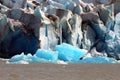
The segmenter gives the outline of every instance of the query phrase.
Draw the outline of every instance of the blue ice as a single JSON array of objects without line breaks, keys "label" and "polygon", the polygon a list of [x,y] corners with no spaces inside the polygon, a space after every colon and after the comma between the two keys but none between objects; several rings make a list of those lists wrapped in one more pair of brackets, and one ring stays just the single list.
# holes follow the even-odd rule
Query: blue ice
[{"label": "blue ice", "polygon": [[113,59],[114,58],[102,57],[88,57],[90,58],[86,58],[82,60],[80,60],[76,63],[81,63],[94,64],[107,64],[114,63],[118,63],[117,60]]},{"label": "blue ice", "polygon": [[50,50],[46,50],[38,49],[36,53],[35,54],[36,57],[45,59],[49,61],[53,61],[53,62],[58,60],[58,53],[55,51]]},{"label": "blue ice", "polygon": [[85,55],[87,51],[82,49],[80,49],[71,45],[64,43],[60,45],[57,45],[56,48],[57,52],[58,50],[58,57],[60,60],[67,61],[74,61],[72,62],[76,61],[79,61],[80,58],[84,56],[82,55]]},{"label": "blue ice", "polygon": [[118,63],[117,60],[113,59],[114,58],[102,57],[87,57],[82,60],[78,60],[85,55],[87,51],[83,49],[79,49],[71,45],[64,43],[60,45],[57,45],[56,47],[56,51],[48,50],[46,50],[38,49],[34,55],[29,54],[25,55],[23,52],[22,54],[13,56],[8,62],[7,60],[7,63],[12,64],[22,64],[37,63],[53,63],[58,64],[62,62],[62,63],[66,62],[64,63],[70,63],[68,64],[75,63],[79,63],[77,64],[85,63],[96,64],[103,63],[107,64],[108,63]]}]

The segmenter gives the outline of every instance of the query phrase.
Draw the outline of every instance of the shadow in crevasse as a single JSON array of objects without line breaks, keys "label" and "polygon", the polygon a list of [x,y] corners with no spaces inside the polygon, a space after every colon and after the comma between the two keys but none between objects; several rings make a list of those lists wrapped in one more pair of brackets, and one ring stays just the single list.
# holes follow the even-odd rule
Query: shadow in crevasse
[{"label": "shadow in crevasse", "polygon": [[[27,13],[26,13],[23,11],[19,9],[15,9],[11,10],[8,10],[6,13],[8,21],[8,23],[6,20],[6,23],[1,21],[0,20],[0,25],[5,24],[7,25],[3,26],[4,28],[1,32],[2,36],[0,36],[2,38],[3,36],[3,38],[0,42],[0,57],[5,58],[10,58],[15,55],[17,54],[21,54],[23,51],[25,55],[26,54],[31,53],[32,55],[35,54],[36,51],[39,47],[40,49],[40,42],[38,38],[39,36],[39,30],[41,22],[40,19],[36,18],[33,14]],[[35,33],[35,31],[36,29],[38,34]],[[15,15],[16,14],[18,15]]]}]

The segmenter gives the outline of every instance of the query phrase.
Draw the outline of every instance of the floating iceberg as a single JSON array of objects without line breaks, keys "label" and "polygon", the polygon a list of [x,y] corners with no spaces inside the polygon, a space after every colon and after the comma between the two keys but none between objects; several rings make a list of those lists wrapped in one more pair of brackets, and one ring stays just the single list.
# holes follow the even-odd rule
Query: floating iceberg
[{"label": "floating iceberg", "polygon": [[79,49],[71,45],[64,43],[60,45],[57,45],[56,47],[56,51],[48,50],[44,50],[38,49],[34,55],[29,54],[25,55],[23,52],[22,54],[13,56],[13,57],[6,62],[9,64],[22,64],[37,63],[51,63],[60,64],[64,64],[79,63],[89,63],[91,64],[106,63],[104,64],[109,63],[118,63],[117,60],[113,59],[114,58],[102,57],[87,57],[82,60],[78,60],[85,55],[87,51],[82,49]]},{"label": "floating iceberg", "polygon": [[35,55],[27,54],[26,56],[23,52],[22,54],[13,56],[9,61],[6,62],[8,63],[12,64],[10,63],[15,64],[26,64],[31,62],[32,63],[57,63],[58,57],[58,55],[55,51],[49,50],[48,51],[44,50],[38,49]]},{"label": "floating iceberg", "polygon": [[28,60],[28,56],[32,55],[31,56],[33,55],[30,54],[26,55],[23,53],[19,54],[21,55],[16,55],[11,58],[11,59],[6,62],[9,64],[29,64]]},{"label": "floating iceberg", "polygon": [[114,63],[118,63],[117,60],[113,59],[114,58],[102,57],[89,57],[91,58],[86,58],[82,60],[80,60],[76,63],[82,63],[95,64],[107,64]]},{"label": "floating iceberg", "polygon": [[79,61],[80,58],[84,56],[87,52],[87,51],[82,49],[78,49],[78,48],[68,44],[64,43],[60,45],[57,45],[56,48],[57,52],[58,50],[58,57],[60,60],[67,61],[74,61],[72,62],[76,61]]},{"label": "floating iceberg", "polygon": [[45,50],[38,49],[35,55],[36,57],[45,59],[49,61],[53,61],[54,62],[58,60],[58,53],[56,51],[48,50],[49,51]]}]

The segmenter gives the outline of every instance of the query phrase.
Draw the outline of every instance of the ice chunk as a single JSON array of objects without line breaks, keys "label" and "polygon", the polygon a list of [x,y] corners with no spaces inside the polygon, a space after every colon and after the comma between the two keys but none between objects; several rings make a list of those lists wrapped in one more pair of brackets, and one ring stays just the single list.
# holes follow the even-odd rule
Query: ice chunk
[{"label": "ice chunk", "polygon": [[84,59],[79,61],[78,63],[83,63],[96,64],[105,64],[114,63],[118,63],[117,60],[113,59],[114,58],[102,57],[88,57],[90,58],[86,58]]},{"label": "ice chunk", "polygon": [[16,61],[12,62],[8,61],[5,63],[10,64],[29,64],[29,62],[22,60],[20,61]]},{"label": "ice chunk", "polygon": [[56,51],[48,50],[46,50],[38,49],[34,55],[29,54],[25,55],[23,52],[22,54],[13,56],[10,60],[7,61],[8,64],[22,64],[37,63],[51,63],[60,64],[64,64],[79,63],[83,63],[96,64],[105,63],[103,64],[114,63],[120,63],[120,62],[119,62],[116,60],[112,58],[104,57],[93,57],[91,56],[83,58],[83,60],[81,60],[79,59],[85,55],[87,51],[82,49],[78,49],[78,48],[68,44],[64,43],[63,44],[59,45],[56,46]]},{"label": "ice chunk", "polygon": [[25,64],[31,62],[41,62],[37,60],[39,60],[37,57],[33,56],[30,54],[25,55],[23,52],[22,54],[13,56],[10,60],[9,59],[7,63],[18,64]]},{"label": "ice chunk", "polygon": [[13,56],[9,61],[12,62],[16,61],[20,61],[24,59],[25,56],[23,52],[22,54]]},{"label": "ice chunk", "polygon": [[61,60],[59,60],[58,59],[57,64],[62,64],[67,65],[68,63]]},{"label": "ice chunk", "polygon": [[13,56],[10,60],[9,59],[7,63],[14,64],[27,64],[32,62],[33,63],[57,63],[58,57],[58,53],[54,51],[50,50],[46,51],[48,50],[44,50],[38,49],[36,53],[34,54],[36,55],[27,54],[26,56],[23,52],[22,54]]},{"label": "ice chunk", "polygon": [[10,60],[7,61],[7,64],[28,64],[30,63],[26,61],[27,56],[26,54],[25,56],[23,52],[22,54],[13,56]]},{"label": "ice chunk", "polygon": [[45,59],[49,61],[53,61],[53,62],[58,60],[58,53],[54,51],[50,50],[46,50],[38,49],[35,55],[36,56],[39,58],[41,58]]},{"label": "ice chunk", "polygon": [[82,49],[78,49],[78,48],[68,44],[64,43],[60,45],[57,45],[56,48],[57,52],[58,50],[58,57],[60,60],[67,61],[77,61],[82,57],[84,56],[82,55],[85,55],[87,51]]}]

